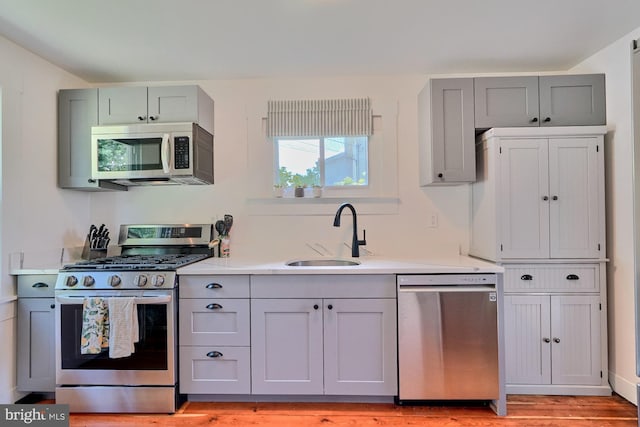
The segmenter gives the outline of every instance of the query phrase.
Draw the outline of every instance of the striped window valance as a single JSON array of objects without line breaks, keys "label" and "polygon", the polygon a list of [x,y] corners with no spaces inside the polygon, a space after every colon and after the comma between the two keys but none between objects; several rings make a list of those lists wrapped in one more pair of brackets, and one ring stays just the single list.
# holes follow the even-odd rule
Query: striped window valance
[{"label": "striped window valance", "polygon": [[369,98],[357,98],[355,99],[302,100],[274,100],[268,101],[267,129],[267,136],[271,137],[284,136],[357,136],[372,135],[372,113]]}]

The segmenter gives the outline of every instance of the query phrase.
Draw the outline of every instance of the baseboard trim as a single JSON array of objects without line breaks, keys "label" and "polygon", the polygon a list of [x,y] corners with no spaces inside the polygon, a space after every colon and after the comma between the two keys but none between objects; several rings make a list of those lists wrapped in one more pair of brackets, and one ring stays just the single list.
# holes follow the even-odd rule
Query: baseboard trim
[{"label": "baseboard trim", "polygon": [[608,374],[609,381],[614,392],[630,402],[637,406],[638,405],[636,383],[629,381],[628,379],[616,374],[616,373],[609,371],[609,376]]}]

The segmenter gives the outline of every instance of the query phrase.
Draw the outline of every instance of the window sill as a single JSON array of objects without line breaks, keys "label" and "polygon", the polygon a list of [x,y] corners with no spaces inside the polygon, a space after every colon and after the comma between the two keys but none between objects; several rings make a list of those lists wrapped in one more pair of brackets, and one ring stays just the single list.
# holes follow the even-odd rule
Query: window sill
[{"label": "window sill", "polygon": [[323,197],[318,198],[310,197],[284,197],[282,198],[270,197],[268,198],[255,198],[247,199],[247,203],[250,215],[334,215],[338,206],[343,203],[347,202],[352,203],[357,210],[358,214],[398,214],[399,199],[391,197]]}]

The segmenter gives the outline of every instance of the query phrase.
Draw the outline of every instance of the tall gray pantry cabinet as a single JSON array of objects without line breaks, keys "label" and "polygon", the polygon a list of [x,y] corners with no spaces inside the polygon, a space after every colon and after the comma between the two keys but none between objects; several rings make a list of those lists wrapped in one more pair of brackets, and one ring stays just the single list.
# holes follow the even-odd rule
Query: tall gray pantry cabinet
[{"label": "tall gray pantry cabinet", "polygon": [[494,128],[481,135],[476,145],[477,180],[472,186],[472,238],[470,254],[505,266],[505,330],[506,386],[508,393],[607,395],[611,392],[607,376],[606,281],[604,165],[604,126]]}]

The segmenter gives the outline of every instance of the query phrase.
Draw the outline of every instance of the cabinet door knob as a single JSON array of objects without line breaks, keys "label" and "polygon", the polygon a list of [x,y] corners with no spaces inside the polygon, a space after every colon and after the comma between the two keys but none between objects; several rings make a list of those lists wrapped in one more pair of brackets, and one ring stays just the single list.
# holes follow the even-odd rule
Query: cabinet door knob
[{"label": "cabinet door knob", "polygon": [[314,310],[318,310],[319,308],[319,306],[320,305],[316,304],[313,306]]},{"label": "cabinet door knob", "polygon": [[552,200],[556,201],[557,199],[558,201],[558,196],[554,195],[552,198]]},{"label": "cabinet door knob", "polygon": [[50,307],[52,309],[56,308],[55,307],[55,304],[51,304]]},{"label": "cabinet door knob", "polygon": [[568,275],[567,275],[566,279],[569,280],[579,280],[579,276],[574,274],[570,274]]},{"label": "cabinet door knob", "polygon": [[158,117],[156,116],[149,116],[149,118],[152,122],[153,121],[157,120]]},{"label": "cabinet door knob", "polygon": [[553,338],[553,342],[556,343],[560,343],[560,339],[558,338]]},{"label": "cabinet door knob", "polygon": [[211,303],[206,306],[207,309],[212,309],[210,310],[217,309],[221,309],[223,308],[220,304],[216,303]]},{"label": "cabinet door knob", "polygon": [[330,304],[326,307],[330,310],[334,309],[333,308],[333,305],[331,304]]},{"label": "cabinet door knob", "polygon": [[146,116],[138,116],[138,120],[140,121],[144,121],[146,120]]},{"label": "cabinet door knob", "polygon": [[533,276],[529,274],[525,274],[521,276],[521,280],[525,281],[529,281],[533,280]]},{"label": "cabinet door knob", "polygon": [[549,338],[545,337],[543,338],[543,342],[548,343],[550,343],[551,340]]},{"label": "cabinet door knob", "polygon": [[544,120],[545,123],[547,123],[551,121],[551,118],[550,117],[546,117]]},{"label": "cabinet door knob", "polygon": [[443,178],[443,173],[438,173],[437,177],[439,178]]},{"label": "cabinet door knob", "polygon": [[224,287],[221,284],[217,283],[210,283],[205,286],[208,289],[220,289]]},{"label": "cabinet door knob", "polygon": [[220,352],[216,351],[212,351],[208,353],[207,352],[206,356],[212,358],[224,357],[222,356],[224,355]]},{"label": "cabinet door knob", "polygon": [[544,201],[548,201],[549,199],[549,197],[547,196],[543,196],[542,199]]},{"label": "cabinet door knob", "polygon": [[530,121],[533,123],[534,123],[538,122],[538,118],[536,117],[532,118]]}]

